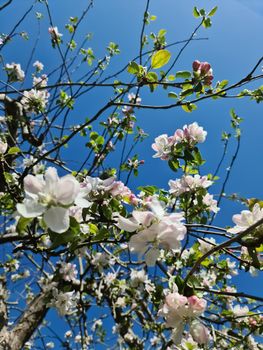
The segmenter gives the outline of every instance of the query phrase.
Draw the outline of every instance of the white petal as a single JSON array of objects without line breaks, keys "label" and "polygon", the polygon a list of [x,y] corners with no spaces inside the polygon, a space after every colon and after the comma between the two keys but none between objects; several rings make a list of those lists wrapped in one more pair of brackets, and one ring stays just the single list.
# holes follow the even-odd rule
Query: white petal
[{"label": "white petal", "polygon": [[153,248],[149,250],[145,255],[145,261],[148,267],[149,266],[154,266],[159,256],[159,250],[155,248]]},{"label": "white petal", "polygon": [[43,214],[44,213],[46,208],[43,205],[39,204],[35,201],[33,201],[29,199],[25,199],[23,203],[21,203],[17,204],[17,210],[20,215],[26,218],[30,218],[37,217]]},{"label": "white petal", "polygon": [[80,196],[76,196],[78,197],[75,200],[75,204],[79,207],[83,208],[87,208],[91,206],[93,204],[86,199]]},{"label": "white petal", "polygon": [[72,204],[75,200],[79,192],[80,188],[80,186],[78,182],[73,176],[70,175],[66,175],[68,176],[62,177],[57,183],[56,192],[56,198],[58,202],[64,205],[68,205]]},{"label": "white petal", "polygon": [[60,207],[51,207],[45,213],[43,218],[47,226],[53,231],[58,233],[62,233],[68,230],[69,226],[69,214],[68,209],[67,209]]},{"label": "white petal", "polygon": [[44,184],[43,180],[40,179],[35,176],[31,175],[27,175],[24,179],[24,187],[25,191],[33,194],[37,194],[43,190]]},{"label": "white petal", "polygon": [[158,199],[154,197],[152,201],[149,205],[154,214],[160,219],[164,216],[165,212],[161,204],[158,200]]},{"label": "white petal", "polygon": [[127,219],[127,218],[120,216],[116,216],[118,217],[114,217],[118,220],[117,225],[117,227],[128,232],[133,232],[140,227],[140,226],[131,219]]},{"label": "white petal", "polygon": [[56,168],[52,167],[50,167],[46,170],[45,175],[46,189],[47,193],[51,193],[56,189],[57,183],[59,179]]}]

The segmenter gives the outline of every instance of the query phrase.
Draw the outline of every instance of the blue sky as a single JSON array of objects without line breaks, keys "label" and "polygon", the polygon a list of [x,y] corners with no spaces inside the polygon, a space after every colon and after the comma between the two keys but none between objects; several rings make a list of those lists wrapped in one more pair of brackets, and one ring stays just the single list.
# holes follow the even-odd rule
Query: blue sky
[{"label": "blue sky", "polygon": [[[180,109],[172,109],[164,111],[142,110],[137,111],[138,124],[150,135],[143,145],[136,150],[141,158],[145,159],[145,165],[141,170],[139,177],[130,183],[133,188],[140,185],[153,184],[166,188],[168,180],[176,177],[162,160],[152,159],[151,145],[155,137],[163,133],[173,134],[175,130],[187,123],[196,121],[208,131],[207,141],[202,148],[204,157],[208,160],[203,170],[203,174],[214,170],[221,156],[223,145],[220,141],[222,130],[230,131],[230,121],[229,112],[232,107],[244,119],[240,152],[226,189],[227,193],[237,192],[242,196],[263,198],[262,178],[263,172],[262,154],[263,144],[263,111],[262,106],[247,100],[228,100],[208,101],[198,103],[198,109],[191,114],[187,114]],[[146,28],[146,34],[163,28],[168,30],[168,42],[187,39],[198,22],[192,15],[193,6],[203,7],[210,9],[217,4],[219,8],[213,19],[213,27],[208,30],[203,29],[198,33],[198,37],[208,38],[208,40],[193,42],[185,51],[175,68],[177,70],[190,70],[192,61],[197,59],[211,63],[214,71],[215,81],[226,79],[233,83],[245,76],[253,67],[262,54],[262,26],[263,4],[262,0],[224,0],[218,1],[152,0],[149,12],[157,16],[157,20]],[[139,39],[145,2],[141,0],[95,0],[93,9],[80,29],[80,37],[89,32],[93,32],[93,39],[89,44],[94,50],[97,57],[103,57],[106,47],[110,41],[118,42],[122,55],[113,58],[112,65],[106,76],[122,66],[139,53]],[[4,52],[6,62],[21,62],[22,66],[27,62],[32,44],[37,32],[37,27],[35,17],[31,14],[20,29],[32,33],[32,40],[25,42],[18,37],[14,39],[15,45],[9,45]],[[98,89],[80,100],[71,116],[72,120],[80,122],[97,111],[111,94],[110,90]],[[87,1],[77,0],[50,1],[54,23],[61,31],[65,32],[63,28],[69,17],[79,15]],[[51,71],[56,65],[59,59],[57,51],[52,49],[47,34],[48,23],[46,13],[41,25],[41,38],[35,58],[43,62],[45,66],[45,72]],[[33,2],[29,0],[15,0],[8,10],[0,14],[3,33],[8,33],[25,9]],[[225,202],[219,214],[217,224],[231,224],[231,215],[241,209],[233,203]],[[166,104],[171,102],[162,91],[153,95],[146,91],[141,94],[144,103]],[[245,281],[239,280],[240,286],[248,292],[254,292],[259,281],[250,278]],[[80,146],[77,142],[73,142],[68,158],[80,164],[83,158],[75,158]],[[220,175],[223,179],[233,153],[235,144],[230,149]],[[180,47],[174,46],[170,51],[175,55]],[[43,5],[38,4],[36,10],[44,13]],[[217,194],[221,187],[216,185],[213,192]],[[12,11],[12,16],[7,15],[8,11]],[[1,72],[1,80],[5,76]]]}]

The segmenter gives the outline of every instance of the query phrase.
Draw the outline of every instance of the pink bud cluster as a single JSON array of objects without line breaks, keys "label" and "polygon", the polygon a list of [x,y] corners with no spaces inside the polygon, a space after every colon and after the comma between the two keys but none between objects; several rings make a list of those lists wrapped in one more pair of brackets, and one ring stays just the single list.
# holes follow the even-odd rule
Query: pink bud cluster
[{"label": "pink bud cluster", "polygon": [[194,73],[194,77],[198,79],[199,80],[203,80],[205,84],[206,85],[210,85],[212,84],[213,76],[213,72],[211,66],[208,62],[201,62],[197,60],[195,60],[192,65]]}]

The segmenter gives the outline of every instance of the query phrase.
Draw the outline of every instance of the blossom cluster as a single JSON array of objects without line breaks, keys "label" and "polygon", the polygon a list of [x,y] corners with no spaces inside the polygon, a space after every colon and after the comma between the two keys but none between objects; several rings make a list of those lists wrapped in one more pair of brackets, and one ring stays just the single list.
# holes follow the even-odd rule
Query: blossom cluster
[{"label": "blossom cluster", "polygon": [[172,137],[167,135],[168,134],[163,134],[155,138],[155,142],[152,146],[153,150],[157,152],[152,156],[155,158],[160,158],[163,160],[168,160],[173,154],[175,147],[179,144],[185,144],[190,147],[194,147],[198,143],[202,143],[205,141],[207,133],[203,128],[198,125],[199,124],[195,122],[189,125],[184,125],[183,129],[177,129]]},{"label": "blossom cluster", "polygon": [[158,314],[166,319],[166,327],[173,328],[173,338],[175,343],[177,344],[181,342],[184,329],[186,324],[190,324],[190,332],[194,340],[200,344],[204,344],[208,342],[209,338],[209,332],[207,328],[199,321],[196,320],[205,311],[207,303],[204,299],[201,299],[194,295],[187,297],[180,294],[176,290],[166,295],[164,304],[162,306],[159,310]]},{"label": "blossom cluster", "polygon": [[119,215],[116,216],[118,227],[128,232],[137,232],[130,238],[129,247],[131,252],[138,253],[140,259],[144,254],[146,264],[150,266],[154,265],[159,256],[159,248],[168,249],[173,249],[175,250],[180,248],[180,243],[184,238],[186,234],[186,228],[183,224],[184,217],[182,213],[166,213],[164,209],[156,198],[153,198],[150,204],[149,204],[151,211],[145,211],[133,210],[131,218],[125,218]]}]

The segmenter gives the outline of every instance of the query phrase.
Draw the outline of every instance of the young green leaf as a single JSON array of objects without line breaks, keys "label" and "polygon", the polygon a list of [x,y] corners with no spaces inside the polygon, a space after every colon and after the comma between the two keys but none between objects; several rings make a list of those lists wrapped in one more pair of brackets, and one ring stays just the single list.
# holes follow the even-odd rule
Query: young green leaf
[{"label": "young green leaf", "polygon": [[136,75],[139,71],[139,65],[135,62],[133,61],[129,63],[127,70],[130,74],[132,74]]},{"label": "young green leaf", "polygon": [[157,69],[162,67],[168,63],[171,57],[171,53],[167,50],[160,50],[156,52],[155,52],[152,57],[151,62],[151,66],[153,69]]},{"label": "young green leaf", "polygon": [[176,74],[176,78],[179,78],[186,79],[191,77],[191,72],[187,71],[178,71]]},{"label": "young green leaf", "polygon": [[200,13],[198,9],[196,8],[198,7],[194,7],[193,12],[194,17],[196,17],[196,18],[200,17]]},{"label": "young green leaf", "polygon": [[218,8],[218,6],[215,6],[208,14],[207,16],[209,17],[213,16],[216,12]]}]

